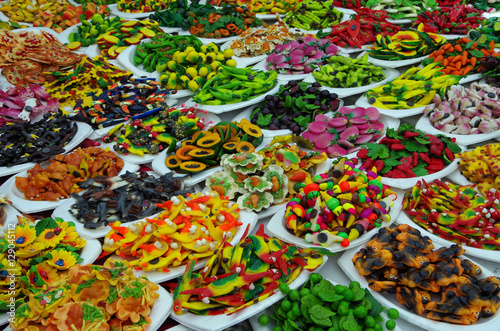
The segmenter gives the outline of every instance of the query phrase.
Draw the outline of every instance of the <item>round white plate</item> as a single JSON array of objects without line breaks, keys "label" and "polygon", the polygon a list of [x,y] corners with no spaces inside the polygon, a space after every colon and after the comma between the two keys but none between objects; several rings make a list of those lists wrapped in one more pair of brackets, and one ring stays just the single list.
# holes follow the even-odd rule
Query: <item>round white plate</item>
[{"label": "round white plate", "polygon": [[[399,303],[394,294],[390,294],[382,293],[369,289],[370,293],[384,306],[388,308],[395,308],[400,312],[400,317],[428,331],[449,331],[496,330],[500,319],[500,314],[498,313],[489,318],[481,319],[477,323],[470,325],[460,325],[428,319],[423,315],[421,316],[415,314]],[[352,249],[343,254],[338,261],[339,265],[344,272],[351,279],[359,282],[362,288],[368,287],[368,283],[365,277],[359,275],[352,262],[352,258],[359,249]],[[476,262],[470,260],[474,263],[479,265],[482,270],[482,278],[494,275],[493,273],[483,267]],[[436,242],[434,250],[442,246]]]},{"label": "round white plate", "polygon": [[[373,235],[380,229],[376,227],[371,230],[366,232],[361,236],[350,243],[349,247],[342,247],[340,243],[333,243],[329,246],[325,247],[306,242],[303,238],[298,237],[288,231],[284,217],[286,209],[286,204],[277,212],[276,212],[267,225],[266,229],[269,233],[286,242],[293,243],[299,247],[304,248],[324,248],[332,252],[341,252],[351,248],[357,247],[364,244],[370,240]],[[401,212],[402,206],[403,195],[399,194],[394,202],[394,204],[389,213],[391,219],[388,223],[384,223],[383,226],[388,226],[396,220]]]},{"label": "round white plate", "polygon": [[[210,43],[218,44],[222,44],[227,42],[238,38],[240,36],[236,35],[234,36],[232,36],[220,38],[206,38],[198,37],[201,42],[205,45],[207,45]],[[177,34],[182,35],[190,35],[191,33],[187,30],[182,30]]]},{"label": "round white plate", "polygon": [[[24,194],[18,189],[15,183],[16,176],[19,177],[27,177],[27,170],[26,170],[11,177],[0,186],[0,193],[5,193],[9,194],[9,198],[12,202],[13,206],[20,211],[24,213],[34,213],[53,209],[57,207],[70,198],[62,199],[55,201],[36,201],[28,200],[24,198]],[[134,172],[138,170],[138,166],[124,161],[124,166],[118,174],[123,174],[127,171]]]},{"label": "round white plate", "polygon": [[[283,82],[287,82],[292,80],[296,80],[299,81],[303,80],[309,76],[313,76],[312,75],[311,73],[303,74],[293,74],[295,75],[282,74],[278,73],[278,81]],[[269,71],[272,69],[266,69],[265,66],[267,58],[253,66],[252,69],[256,70]]]},{"label": "round white plate", "polygon": [[[381,132],[381,137],[374,142],[378,143],[384,136],[388,128],[395,129],[399,128],[400,122],[400,120],[382,115],[381,114],[378,121],[384,125],[384,129],[382,133]],[[350,159],[356,157],[357,152],[358,152],[362,145],[359,145],[357,150],[344,156],[345,158]],[[326,170],[327,171],[332,163],[333,160],[328,160],[329,164]],[[356,106],[351,106],[349,107],[353,108]],[[327,113],[326,116],[331,115]]]},{"label": "round white plate", "polygon": [[[395,118],[404,118],[420,114],[422,113],[426,106],[421,107],[405,109],[387,109],[376,107],[379,111],[383,115]],[[368,107],[374,107],[373,105],[369,104],[366,96],[362,94],[355,103],[356,106],[367,108]]]},{"label": "round white plate", "polygon": [[[434,243],[438,243],[443,246],[449,246],[456,243],[455,242],[449,241],[434,234],[433,234],[422,227],[418,224],[414,222],[410,218],[406,213],[407,212],[402,211],[397,221],[398,224],[407,224],[419,230],[423,234],[429,237]],[[500,263],[500,250],[491,250],[476,248],[466,245],[462,242],[462,246],[466,251],[466,255],[474,256],[477,257],[495,262]]]},{"label": "round white plate", "polygon": [[21,216],[23,215],[12,206],[13,205],[7,204],[2,204],[0,207],[3,206],[4,208],[5,213],[3,222],[4,222],[3,228],[4,227],[6,233],[9,229],[13,230],[17,224],[17,216]]},{"label": "round white plate", "polygon": [[264,100],[267,95],[273,95],[278,92],[280,85],[278,81],[275,87],[265,93],[246,101],[236,103],[221,105],[209,105],[199,104],[195,102],[191,97],[185,104],[186,107],[194,106],[198,108],[215,114],[219,114],[239,109],[245,108],[249,106],[260,102]]},{"label": "round white plate", "polygon": [[[332,93],[336,93],[340,97],[348,97],[363,93],[371,89],[385,84],[389,81],[394,79],[400,76],[399,70],[388,68],[383,68],[386,78],[379,82],[374,83],[367,85],[358,87],[346,88],[335,88],[324,86],[322,86],[322,89],[325,89]],[[315,77],[311,74],[310,76],[305,78],[303,82],[308,82],[312,83],[316,81]]]},{"label": "round white plate", "polygon": [[[262,326],[258,321],[258,319],[261,314],[256,314],[249,319],[249,322],[254,330],[263,331],[273,331],[273,328],[278,325],[274,319],[270,318],[270,322],[267,326]],[[382,331],[389,331],[385,326],[385,324],[389,319],[387,315],[387,311],[385,309],[381,314],[384,320],[384,321],[379,324],[383,327]],[[271,316],[274,312],[273,308],[271,306],[262,312],[262,313],[266,315]],[[323,278],[329,281],[334,285],[340,284],[328,278],[328,276]],[[402,330],[397,323],[396,326],[392,331],[402,331]]]},{"label": "round white plate", "polygon": [[[237,62],[237,67],[240,68],[244,68],[259,62],[267,58],[267,54],[263,54],[263,55],[252,57],[239,57],[235,56],[231,57]],[[230,49],[230,46],[235,39],[226,42],[222,45],[220,47],[221,50]]]},{"label": "round white plate", "polygon": [[[368,62],[369,62],[377,66],[389,68],[397,68],[405,66],[412,65],[419,63],[423,60],[429,57],[428,56],[428,55],[415,58],[402,60],[392,61],[376,59],[370,56],[369,52],[368,55]],[[362,52],[358,57],[358,58],[364,56],[365,52]]]},{"label": "round white plate", "polygon": [[[186,264],[182,264],[176,267],[168,267],[169,272],[153,271],[133,270],[134,275],[138,277],[146,275],[149,280],[157,284],[182,276],[186,268]],[[237,244],[240,240],[245,231],[246,227],[249,226],[249,233],[257,223],[258,218],[257,214],[244,211],[240,211],[239,221],[243,223],[241,226],[239,226],[236,233],[230,242],[233,246]],[[210,258],[208,257],[198,261],[195,265],[195,270],[199,269],[204,266]],[[123,259],[117,255],[113,255],[113,258],[118,259]],[[131,224],[136,222],[134,222],[124,224],[122,225],[127,227]]]},{"label": "round white plate", "polygon": [[[196,315],[189,312],[179,315],[173,313],[170,317],[181,324],[194,330],[201,331],[219,331],[245,320],[259,313],[285,297],[280,290],[266,299],[243,309],[231,315],[224,314],[211,316]],[[308,279],[310,272],[303,269],[295,280],[288,285],[291,290],[298,288],[305,283]],[[323,256],[323,264],[318,267],[315,271],[319,271],[327,262],[328,258],[327,256]]]},{"label": "round white plate", "polygon": [[[64,154],[68,153],[82,142],[91,134],[93,130],[88,124],[80,122],[76,122],[78,127],[78,129],[74,137],[64,147]],[[33,162],[21,164],[9,167],[0,167],[0,176],[5,176],[13,174],[30,169],[37,164]]]},{"label": "round white plate", "polygon": [[415,128],[429,134],[437,135],[438,134],[442,134],[448,137],[452,138],[456,138],[456,143],[464,146],[471,145],[488,141],[488,140],[500,137],[500,130],[488,133],[474,134],[463,135],[447,133],[437,129],[432,125],[428,117],[424,115],[417,121]]},{"label": "round white plate", "polygon": [[[157,291],[159,295],[154,304],[149,315],[150,320],[151,318],[151,324],[145,329],[148,331],[153,331],[158,330],[165,321],[171,312],[173,305],[173,300],[171,295],[160,285]],[[9,326],[3,331],[13,331]],[[0,324],[1,326],[1,319]]]}]

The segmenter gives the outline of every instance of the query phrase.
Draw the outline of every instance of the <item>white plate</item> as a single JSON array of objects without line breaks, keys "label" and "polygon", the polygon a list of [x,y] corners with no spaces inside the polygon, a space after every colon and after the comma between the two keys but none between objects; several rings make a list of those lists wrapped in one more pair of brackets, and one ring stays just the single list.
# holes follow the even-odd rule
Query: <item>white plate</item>
[{"label": "white plate", "polygon": [[[369,289],[370,293],[385,307],[399,309],[400,317],[428,331],[444,331],[497,330],[500,319],[500,312],[489,318],[480,319],[479,322],[472,325],[460,325],[437,321],[428,319],[424,316],[416,315],[401,304],[397,300],[394,294],[385,294]],[[359,275],[352,262],[353,255],[359,250],[354,249],[345,252],[337,262],[346,275],[352,280],[358,281],[362,287],[368,287],[368,283],[365,277]],[[483,272],[482,276],[486,277],[494,274],[493,273],[481,266],[476,262],[472,261],[480,266]],[[441,245],[435,243],[435,249],[438,249]]]},{"label": "white plate", "polygon": [[450,40],[462,38],[464,37],[467,38],[467,35],[463,35],[449,34],[441,34],[439,35],[447,39],[448,40]]},{"label": "white plate", "polygon": [[[202,171],[196,174],[188,174],[187,177],[183,174],[179,174],[175,173],[172,177],[179,177],[183,178],[184,185],[189,187],[204,181],[215,172],[225,170],[221,165]],[[161,175],[172,171],[165,165],[166,151],[162,151],[155,159],[152,163],[152,167],[154,171]],[[265,147],[266,143],[264,142],[255,149],[259,150],[264,147]]]},{"label": "white plate", "polygon": [[456,138],[456,143],[464,146],[471,145],[488,141],[488,140],[500,137],[500,130],[488,133],[474,134],[470,134],[464,135],[447,133],[437,129],[432,125],[428,117],[424,115],[417,121],[415,128],[422,131],[426,133],[435,135],[438,134],[442,134],[448,137],[452,138]]},{"label": "white plate", "polygon": [[[421,107],[405,109],[387,109],[376,107],[379,111],[383,115],[395,118],[404,118],[409,117],[415,115],[421,114],[426,106]],[[374,107],[373,105],[369,104],[366,96],[362,94],[355,103],[356,106],[367,108],[368,107]]]},{"label": "white plate", "polygon": [[[267,54],[263,54],[263,55],[252,57],[241,57],[233,56],[232,58],[236,60],[238,69],[239,68],[244,68],[251,65],[259,62],[267,58]],[[230,49],[230,46],[235,39],[226,42],[222,45],[220,47],[221,50]]]},{"label": "white plate", "polygon": [[[15,180],[16,176],[19,177],[27,177],[27,170],[24,171],[12,176],[0,186],[0,193],[5,193],[9,194],[9,198],[12,202],[13,206],[23,213],[34,213],[53,209],[57,207],[70,198],[62,199],[55,201],[36,201],[28,200],[24,198],[24,194],[16,187]],[[125,160],[123,169],[118,174],[124,174],[127,170],[133,172],[138,171],[138,166],[133,164],[127,163]]]},{"label": "white plate", "polygon": [[[376,227],[375,228],[365,233],[361,236],[350,243],[349,247],[342,247],[340,243],[333,243],[329,246],[325,247],[306,242],[303,238],[298,237],[288,231],[286,226],[284,217],[286,208],[284,204],[281,209],[277,212],[275,214],[268,223],[266,229],[269,233],[286,242],[293,243],[299,247],[304,248],[324,248],[332,252],[341,252],[351,248],[357,247],[364,244],[370,240],[373,235],[380,229]],[[402,206],[403,195],[398,194],[397,198],[394,202],[393,208],[392,206],[389,213],[391,218],[389,222],[382,225],[384,226],[388,226],[396,220],[401,212]]]},{"label": "white plate", "polygon": [[[222,44],[232,40],[238,39],[239,35],[234,35],[236,36],[232,36],[220,38],[206,38],[198,37],[201,42],[205,45],[208,45],[209,43]],[[178,35],[190,35],[191,33],[187,30],[183,30],[179,31]]]},{"label": "white plate", "polygon": [[[278,73],[278,81],[283,82],[285,83],[289,81],[294,80],[300,81],[303,80],[309,76],[313,76],[312,75],[311,73],[303,74],[296,74],[292,75],[286,74],[282,74]],[[267,58],[263,60],[252,67],[252,69],[257,70],[267,71],[271,71],[271,69],[266,69],[265,66]]]},{"label": "white plate", "polygon": [[273,95],[278,92],[280,85],[278,81],[275,87],[265,93],[246,101],[229,104],[221,105],[207,105],[201,104],[194,102],[193,98],[190,98],[185,104],[186,107],[196,106],[198,108],[215,114],[219,114],[239,109],[245,108],[249,106],[260,102],[264,100],[267,95]]},{"label": "white plate", "polygon": [[342,50],[344,53],[348,54],[360,52],[363,51],[365,51],[369,48],[367,47],[372,47],[375,45],[373,44],[369,44],[365,45],[362,45],[361,48],[355,48],[349,47],[347,48],[341,47],[337,45],[341,51]]},{"label": "white plate", "polygon": [[[146,275],[149,280],[157,284],[182,276],[186,268],[186,264],[182,264],[176,267],[168,267],[169,272],[153,271],[133,270],[134,275],[138,277]],[[235,235],[230,242],[233,246],[237,244],[240,240],[245,231],[245,230],[248,225],[250,226],[249,231],[250,232],[256,224],[258,219],[258,215],[252,212],[240,211],[239,221],[243,223],[237,230]],[[204,266],[208,261],[211,257],[207,257],[198,261],[195,265],[195,270],[199,269]],[[122,225],[127,227],[131,224],[137,222],[130,222]],[[116,255],[113,255],[113,258],[122,259],[122,258]]]},{"label": "white plate", "polygon": [[473,185],[473,183],[469,181],[466,177],[462,175],[459,168],[456,169],[456,170],[446,176],[446,178],[454,183],[462,186],[467,185]]},{"label": "white plate", "polygon": [[[444,246],[449,246],[456,243],[452,242],[433,234],[422,227],[418,224],[412,221],[406,213],[407,212],[402,211],[396,223],[403,224],[408,224],[413,227],[419,229],[421,233],[427,235],[434,243],[438,243]],[[480,258],[500,263],[500,250],[491,250],[476,248],[466,245],[462,243],[463,248],[466,250],[466,255],[474,256]]]},{"label": "white plate", "polygon": [[256,17],[262,20],[276,20],[276,15],[278,15],[282,18],[285,17],[285,14],[256,14]]},{"label": "white plate", "polygon": [[109,13],[113,15],[113,16],[117,16],[126,19],[144,19],[150,17],[148,16],[155,13],[155,11],[147,12],[131,13],[127,13],[119,10],[117,4],[112,4],[114,5],[108,5],[108,8],[109,6],[111,12]]},{"label": "white plate", "polygon": [[[264,139],[273,137],[278,136],[291,135],[292,131],[288,129],[277,130],[261,129],[262,132],[264,136]],[[253,111],[256,107],[260,106],[260,104],[259,104],[252,106],[241,112],[236,116],[234,117],[232,121],[238,121],[238,122],[245,118],[246,119],[250,119],[250,117]],[[339,109],[344,106],[344,101],[340,99],[338,110]],[[323,114],[327,116],[332,116],[334,112],[330,111],[326,113]],[[323,87],[322,89],[327,89]]]},{"label": "white plate", "polygon": [[[412,188],[419,180],[425,180],[426,182],[430,182],[436,179],[443,178],[454,171],[458,168],[458,160],[456,159],[449,164],[442,170],[432,174],[418,177],[408,178],[390,178],[382,176],[380,181],[384,184],[388,185],[392,188],[398,188],[403,190]],[[465,149],[463,146],[459,146],[464,150]]]},{"label": "white plate", "polygon": [[354,16],[358,14],[354,11],[355,10],[340,7],[334,6],[334,9],[336,9],[341,12],[342,12],[347,15],[354,15]]},{"label": "white plate", "polygon": [[[196,315],[192,313],[188,312],[181,315],[173,314],[169,317],[183,325],[198,331],[217,331],[222,330],[230,326],[234,325],[255,315],[282,299],[285,296],[279,291],[264,300],[239,311],[232,315],[223,314],[219,315],[209,316]],[[302,270],[296,279],[288,285],[291,290],[298,288],[305,283],[308,279],[310,272]],[[327,263],[328,257],[324,256],[322,265],[318,267],[315,271],[318,271]]]},{"label": "white plate", "polygon": [[[254,330],[263,331],[272,331],[277,324],[274,319],[270,318],[270,323],[265,326],[260,325],[258,319],[261,314],[256,314],[249,319],[249,322]],[[385,326],[385,324],[389,319],[387,315],[387,310],[384,310],[381,314],[384,320],[384,321],[379,324],[383,327],[382,331],[389,331]],[[272,307],[270,307],[261,313],[271,316],[274,311]],[[334,286],[340,284],[332,280],[325,276],[324,279],[329,280]],[[392,331],[402,331],[397,323],[396,326]]]},{"label": "white plate", "polygon": [[[151,324],[145,329],[148,331],[153,331],[158,330],[165,321],[171,312],[173,305],[173,301],[172,297],[163,287],[159,285],[159,289],[156,291],[159,295],[154,304],[149,315],[150,320],[151,318]],[[8,327],[3,331],[13,331],[13,328]],[[0,326],[2,321],[0,315]]]},{"label": "white plate", "polygon": [[[69,153],[73,149],[86,139],[93,131],[91,127],[87,124],[82,122],[77,122],[78,129],[74,137],[64,147],[65,154]],[[13,174],[30,169],[37,164],[33,162],[21,164],[9,167],[3,166],[5,167],[0,167],[0,176],[5,176]]]},{"label": "white plate", "polygon": [[[140,77],[144,76],[149,78],[153,78],[157,81],[159,81],[160,73],[156,71],[150,72],[143,70],[143,66],[138,67],[134,65],[134,56],[137,49],[139,45],[133,45],[126,48],[123,52],[119,54],[116,60],[127,70],[132,72],[135,75]],[[147,41],[150,42],[150,40]]]},{"label": "white plate", "polygon": [[[113,151],[121,158],[125,161],[134,164],[143,164],[151,162],[161,154],[161,152],[157,154],[146,154],[142,156],[130,153],[126,154],[118,153],[113,149],[114,143],[106,143],[99,141],[102,148],[109,147]],[[204,118],[208,120],[216,123],[220,122],[220,118],[215,115],[207,113],[207,114],[198,113],[197,117],[198,116]]]},{"label": "white plate", "polygon": [[[348,97],[353,96],[360,93],[363,93],[371,89],[385,84],[389,81],[394,79],[400,76],[399,70],[388,68],[383,68],[386,78],[379,82],[374,83],[367,85],[358,87],[346,88],[335,88],[324,86],[322,86],[322,89],[325,89],[332,93],[336,93],[340,97]],[[303,82],[308,82],[312,83],[317,81],[312,74],[310,76],[305,78]]]},{"label": "white plate", "polygon": [[[376,59],[370,56],[369,52],[368,55],[368,62],[369,62],[377,66],[389,68],[397,68],[410,65],[416,64],[429,57],[428,56],[428,55],[415,58],[402,60],[392,61]],[[358,57],[358,58],[364,56],[365,52],[362,52]]]},{"label": "white plate", "polygon": [[[27,28],[23,28],[11,30],[13,32],[18,33],[22,31],[34,32],[37,33],[35,32],[41,33],[39,32],[44,31],[51,34],[57,38],[55,39],[58,39],[59,33],[49,28],[45,27],[29,27]],[[30,23],[18,23],[21,24],[32,24]]]},{"label": "white plate", "polygon": [[4,223],[3,227],[5,228],[5,233],[9,229],[13,229],[12,226],[13,224],[14,228],[17,224],[17,216],[21,216],[23,215],[12,206],[13,205],[7,204],[3,204],[4,209],[5,213],[4,219]]},{"label": "white plate", "polygon": [[[99,45],[95,44],[86,48],[84,52],[87,56],[93,59],[93,58],[97,56],[101,56],[100,51]],[[112,65],[116,66],[121,69],[124,69],[122,65],[115,59],[113,59],[107,58],[108,62]]]},{"label": "white plate", "polygon": [[413,21],[409,19],[392,19],[388,17],[386,20],[390,23],[397,25],[401,25],[408,24],[412,23]]},{"label": "white plate", "polygon": [[[94,262],[98,257],[101,253],[102,249],[101,244],[98,240],[92,239],[86,239],[87,241],[86,245],[82,248],[79,257],[84,260],[77,264],[81,265],[90,264]],[[8,323],[8,319],[11,317],[6,313],[2,313],[0,316],[0,326]],[[9,326],[4,330],[12,330]],[[17,217],[15,220],[15,224],[17,224]]]},{"label": "white plate", "polygon": [[458,84],[464,84],[468,83],[481,79],[482,75],[478,73],[476,74],[470,74],[464,77],[460,80]]}]

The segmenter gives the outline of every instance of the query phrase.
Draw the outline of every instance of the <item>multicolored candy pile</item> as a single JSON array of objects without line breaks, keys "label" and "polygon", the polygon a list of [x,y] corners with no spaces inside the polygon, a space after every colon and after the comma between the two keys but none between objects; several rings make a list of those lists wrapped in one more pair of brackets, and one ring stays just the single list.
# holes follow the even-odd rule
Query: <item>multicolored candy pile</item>
[{"label": "multicolored candy pile", "polygon": [[190,195],[186,199],[181,195],[172,198],[157,206],[164,209],[158,216],[123,227],[119,221],[110,225],[112,229],[106,236],[104,240],[103,250],[109,254],[114,253],[124,258],[128,256],[136,258],[130,262],[130,267],[141,270],[148,271],[154,270],[168,272],[168,267],[175,267],[185,262],[212,256],[221,243],[226,239],[230,240],[236,233],[237,228],[242,224],[239,220],[239,208],[237,204],[230,204],[230,200],[220,197],[215,191],[205,194],[201,193]]},{"label": "multicolored candy pile", "polygon": [[387,185],[383,185],[380,181],[380,176],[374,171],[358,171],[351,162],[341,158],[327,173],[316,175],[311,180],[307,179],[297,195],[292,198],[286,205],[285,217],[287,228],[300,238],[304,238],[306,242],[328,247],[333,243],[339,243],[346,248],[353,241],[375,227],[380,227],[383,222],[389,222],[391,218],[388,214],[397,196]]},{"label": "multicolored candy pile", "polygon": [[496,225],[496,220],[500,219],[500,192],[495,189],[491,189],[481,194],[476,191],[472,185],[462,186],[436,180],[431,183],[419,182],[413,188],[411,192],[406,194],[403,204],[404,209],[412,220],[430,232],[440,237],[453,242],[462,243],[472,247],[494,250],[500,250],[500,240],[496,239],[500,231],[500,226]]}]

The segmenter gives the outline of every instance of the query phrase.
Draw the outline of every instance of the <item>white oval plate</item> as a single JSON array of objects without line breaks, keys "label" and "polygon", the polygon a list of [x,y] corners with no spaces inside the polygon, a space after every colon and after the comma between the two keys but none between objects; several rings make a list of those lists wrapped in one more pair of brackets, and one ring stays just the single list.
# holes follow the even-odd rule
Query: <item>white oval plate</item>
[{"label": "white oval plate", "polygon": [[[92,59],[97,56],[101,56],[99,46],[98,47],[97,43],[86,48],[84,53],[89,57]],[[113,65],[116,66],[121,69],[125,69],[116,59],[112,59],[108,58],[108,62]]]},{"label": "white oval plate", "polygon": [[[12,202],[13,206],[23,213],[34,213],[53,209],[57,207],[70,198],[56,200],[58,201],[36,201],[28,200],[24,198],[24,194],[16,187],[15,180],[16,176],[21,177],[27,177],[27,170],[24,171],[10,177],[5,183],[0,186],[0,193],[5,193],[9,194],[9,198]],[[127,171],[134,172],[138,170],[138,166],[124,161],[124,166],[118,174],[123,174]]]},{"label": "white oval plate", "polygon": [[[288,129],[278,130],[261,129],[262,132],[264,136],[264,139],[269,138],[275,137],[276,136],[291,135],[292,131]],[[240,121],[244,118],[250,121],[250,117],[254,109],[260,105],[261,104],[259,104],[251,106],[244,110],[234,117],[232,121]],[[344,106],[344,102],[341,98],[340,101],[338,109],[339,109]],[[323,114],[327,116],[332,116],[334,112],[329,111],[329,112]],[[327,89],[325,88],[323,87],[323,89]]]},{"label": "white oval plate", "polygon": [[[224,170],[225,169],[221,165],[202,171],[196,174],[189,175],[174,173],[173,178],[178,177],[183,178],[184,185],[188,186],[192,186],[206,180],[210,176],[216,172]],[[166,155],[166,151],[164,151],[158,155],[158,156],[152,163],[152,167],[154,171],[162,175],[171,171],[165,164]],[[259,150],[267,145],[265,141],[257,147],[256,146],[256,150]]]},{"label": "white oval plate", "polygon": [[[186,268],[186,264],[182,264],[176,267],[168,267],[169,272],[153,271],[133,270],[134,275],[138,277],[146,275],[149,280],[157,284],[182,276]],[[245,231],[246,227],[250,225],[249,231],[250,233],[255,225],[256,225],[258,218],[257,214],[249,212],[244,211],[240,211],[239,221],[243,223],[237,230],[235,235],[230,242],[232,245],[236,245],[240,240]],[[198,261],[195,265],[195,270],[199,269],[204,266],[210,258],[208,257]],[[117,255],[113,255],[113,258],[122,260],[122,258]],[[131,224],[136,222],[128,223],[122,225],[127,227]]]},{"label": "white oval plate", "polygon": [[469,181],[466,177],[462,175],[459,168],[456,169],[456,170],[446,176],[446,178],[454,183],[462,186],[467,185],[473,185],[473,183]]},{"label": "white oval plate", "polygon": [[254,104],[258,103],[264,100],[267,95],[273,95],[278,92],[280,84],[277,82],[275,87],[265,93],[246,101],[236,103],[221,105],[209,105],[199,104],[195,102],[191,97],[187,102],[186,100],[185,106],[188,107],[194,106],[198,108],[215,114],[219,114],[247,107]]},{"label": "white oval plate", "polygon": [[271,20],[276,19],[276,15],[278,15],[282,18],[285,17],[285,14],[256,14],[256,17],[262,20]]},{"label": "white oval plate", "polygon": [[[173,301],[172,297],[162,286],[158,285],[159,289],[156,291],[159,295],[151,309],[149,316],[151,320],[151,324],[145,329],[148,331],[153,331],[158,330],[165,321],[171,312],[173,305]],[[13,331],[9,326],[3,331]],[[1,319],[0,324],[1,326]]]},{"label": "white oval plate", "polygon": [[[455,242],[449,241],[434,234],[433,234],[413,221],[406,213],[407,212],[402,211],[397,221],[398,224],[407,224],[419,230],[423,234],[429,237],[434,243],[438,243],[444,246],[449,246],[456,243]],[[476,248],[466,245],[462,243],[463,248],[466,250],[466,255],[468,255],[488,260],[495,262],[500,263],[500,250],[491,250]]]},{"label": "white oval plate", "polygon": [[460,80],[458,84],[464,84],[469,83],[474,81],[479,80],[482,78],[482,75],[478,73],[476,74],[470,74],[464,77]]},{"label": "white oval plate", "polygon": [[[88,124],[81,122],[77,122],[78,129],[74,137],[64,147],[64,154],[68,153],[86,139],[92,133],[93,129]],[[21,172],[30,169],[37,164],[33,162],[21,164],[9,167],[3,166],[5,167],[0,167],[0,176],[5,176]]]},{"label": "white oval plate", "polygon": [[[348,97],[356,95],[360,93],[363,93],[371,89],[385,84],[389,81],[394,79],[400,76],[398,69],[384,68],[383,67],[386,78],[379,82],[363,86],[358,87],[346,88],[335,88],[324,86],[322,86],[322,89],[325,89],[332,93],[336,93],[340,97]],[[308,82],[312,83],[317,81],[312,74],[310,76],[305,78],[303,82]]]},{"label": "white oval plate", "polygon": [[[277,324],[274,319],[270,318],[270,322],[267,326],[262,326],[258,321],[260,314],[256,314],[248,320],[254,330],[263,331],[272,331]],[[387,315],[387,310],[384,310],[381,314],[384,320],[380,325],[382,325],[384,331],[389,331],[385,326],[385,324],[389,319]],[[274,310],[270,307],[265,309],[262,313],[269,316],[273,314]],[[334,286],[340,284],[328,278],[328,276],[323,278],[329,280]],[[397,323],[396,326],[392,331],[402,331],[402,330]]]},{"label": "white oval plate", "polygon": [[397,25],[401,25],[408,24],[412,23],[413,21],[409,19],[393,19],[387,18],[386,20],[390,23]]},{"label": "white oval plate", "polygon": [[424,115],[417,121],[415,128],[422,131],[426,133],[435,135],[438,134],[442,134],[448,137],[452,138],[456,138],[456,143],[464,146],[471,145],[488,141],[488,140],[500,137],[500,130],[488,133],[474,134],[470,134],[464,135],[447,133],[437,129],[433,127],[428,117]]},{"label": "white oval plate", "polygon": [[337,45],[341,51],[342,50],[344,53],[348,54],[355,53],[363,51],[365,51],[369,48],[367,47],[372,47],[375,45],[373,44],[368,44],[366,45],[362,45],[361,48],[353,48],[349,47],[347,48],[341,47]]},{"label": "white oval plate", "polygon": [[[259,313],[285,297],[280,290],[266,299],[243,309],[231,315],[224,314],[211,316],[194,315],[193,313],[187,312],[181,315],[173,314],[170,317],[181,324],[194,330],[201,331],[219,331],[236,324],[253,316]],[[298,288],[305,283],[308,279],[310,272],[303,269],[295,280],[288,285],[291,290]],[[323,264],[318,267],[315,271],[319,271],[328,261],[328,257],[323,255]]]},{"label": "white oval plate", "polygon": [[439,35],[447,39],[448,40],[458,39],[460,38],[467,37],[467,35],[463,35],[447,34],[441,34]]},{"label": "white oval plate", "polygon": [[[232,36],[220,38],[219,39],[215,38],[206,38],[198,37],[202,42],[204,45],[208,45],[210,43],[218,44],[222,44],[227,42],[238,38],[240,36],[238,35],[234,35],[236,36]],[[186,30],[182,30],[177,34],[182,35],[188,35],[192,34],[188,31]]]},{"label": "white oval plate", "polygon": [[[278,73],[278,81],[283,82],[287,82],[292,80],[296,80],[299,81],[303,80],[309,76],[313,76],[312,75],[311,73],[303,74],[290,75],[286,74],[282,74]],[[267,58],[267,56],[264,60],[258,63],[251,68],[255,70],[270,71],[270,69],[266,69],[265,66]]]},{"label": "white oval plate", "polygon": [[[263,55],[252,57],[239,57],[235,56],[231,57],[237,62],[237,67],[239,68],[243,68],[257,63],[267,58],[267,54],[263,54]],[[230,46],[235,39],[226,42],[222,45],[220,47],[221,50],[230,49]]]},{"label": "white oval plate", "polygon": [[[126,154],[122,154],[117,152],[113,149],[114,143],[105,143],[101,140],[98,142],[102,145],[100,147],[104,148],[109,147],[113,151],[121,158],[125,161],[134,164],[143,164],[151,162],[163,152],[156,154],[146,154],[142,156],[130,153]],[[218,116],[208,113],[204,114],[199,112],[197,116],[198,116],[214,123],[220,122],[220,118]]]},{"label": "white oval plate", "polygon": [[[332,252],[341,252],[351,248],[357,247],[364,244],[370,240],[373,235],[380,229],[376,227],[375,228],[365,233],[360,237],[356,239],[347,247],[343,247],[338,243],[333,243],[329,246],[325,247],[306,242],[303,238],[298,237],[288,231],[286,226],[284,217],[286,209],[286,205],[284,205],[274,215],[268,223],[266,229],[269,233],[286,242],[293,243],[299,247],[304,248],[324,248]],[[382,225],[388,226],[396,220],[401,212],[402,206],[403,195],[398,193],[397,199],[394,202],[394,204],[389,213],[391,218],[389,222]]]},{"label": "white oval plate", "polygon": [[337,10],[346,14],[346,16],[349,15],[357,15],[357,14],[354,10],[340,7],[334,6],[334,9],[338,9]]},{"label": "white oval plate", "polygon": [[[139,45],[133,45],[126,48],[123,52],[119,54],[116,60],[127,70],[132,72],[135,75],[140,77],[144,76],[149,78],[153,78],[157,81],[159,81],[160,73],[156,71],[150,72],[143,70],[143,66],[138,67],[134,65],[134,56],[137,49]],[[146,41],[150,42],[150,39]]]},{"label": "white oval plate", "polygon": [[[57,38],[58,40],[59,33],[49,28],[45,27],[30,27],[26,28],[23,28],[10,30],[13,32],[20,33],[18,32],[24,31],[33,32],[37,32],[44,31],[51,34]],[[33,24],[31,23],[24,23],[20,22],[19,24]]]},{"label": "white oval plate", "polygon": [[[405,109],[387,109],[376,107],[379,111],[383,115],[395,118],[404,118],[420,114],[422,113],[426,106],[421,107]],[[365,95],[361,95],[354,104],[357,106],[366,108],[369,107],[374,107],[368,103],[368,99]]]},{"label": "white oval plate", "polygon": [[[369,52],[368,55],[368,62],[369,62],[377,66],[389,68],[397,68],[410,65],[416,64],[429,57],[428,56],[428,55],[415,58],[402,60],[392,61],[376,59],[370,56]],[[358,57],[358,58],[364,56],[365,52],[362,52]]]},{"label": "white oval plate", "polygon": [[[400,317],[428,331],[448,331],[491,330],[496,330],[500,319],[500,312],[489,318],[479,320],[479,322],[472,325],[460,325],[428,319],[424,316],[420,316],[410,311],[397,300],[394,294],[389,294],[389,297],[382,293],[369,289],[370,293],[384,306],[390,308],[395,308],[400,312]],[[365,277],[359,275],[352,262],[352,258],[358,250],[356,249],[352,249],[343,254],[337,262],[346,275],[352,280],[358,281],[362,287],[368,287],[368,283]],[[482,276],[486,277],[494,275],[494,274],[477,263],[472,261],[480,266],[483,272]],[[442,246],[436,242],[434,250]]]},{"label": "white oval plate", "polygon": [[[426,182],[430,182],[436,179],[443,178],[454,171],[458,168],[458,160],[456,159],[449,164],[442,170],[432,174],[418,177],[408,178],[395,178],[381,177],[381,183],[388,185],[392,188],[397,188],[405,190],[411,188],[420,180],[425,180]],[[463,150],[464,150],[464,146],[460,146]]]}]

